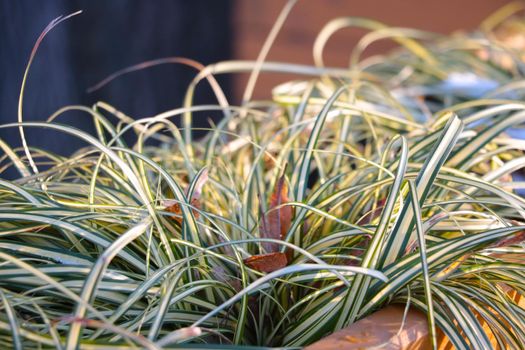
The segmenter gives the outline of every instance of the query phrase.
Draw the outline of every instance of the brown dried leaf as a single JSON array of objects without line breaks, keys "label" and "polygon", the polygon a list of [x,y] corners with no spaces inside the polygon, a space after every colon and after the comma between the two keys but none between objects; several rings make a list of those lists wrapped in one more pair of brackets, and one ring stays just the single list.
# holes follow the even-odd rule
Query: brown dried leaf
[{"label": "brown dried leaf", "polygon": [[244,260],[245,265],[255,270],[262,272],[269,273],[275,271],[284,267],[287,265],[287,261],[286,254],[279,252],[275,252],[273,253],[257,255],[252,256]]},{"label": "brown dried leaf", "polygon": [[[288,187],[285,181],[285,176],[283,175],[278,181],[270,199],[269,210],[265,216],[263,214],[260,233],[262,238],[283,239],[288,231],[290,227],[292,219],[293,211],[291,206],[278,207],[289,202],[288,193]],[[262,244],[264,249],[268,252],[275,252],[279,250],[279,245],[275,243],[263,242]]]},{"label": "brown dried leaf", "polygon": [[[171,216],[171,218],[178,222],[181,225],[183,220],[182,215],[182,211],[180,203],[176,202],[171,204],[169,201],[165,201],[167,202],[164,202],[166,206],[165,210],[176,215]],[[200,209],[200,202],[198,199],[194,198],[191,201],[191,206],[197,209]],[[199,214],[197,210],[193,209],[192,210],[193,214],[196,220],[197,219],[199,218]]]},{"label": "brown dried leaf", "polygon": [[[199,214],[197,210],[201,209],[201,204],[200,200],[203,186],[208,180],[208,169],[205,169],[201,174],[196,183],[191,197],[190,205],[193,207],[192,212],[196,220],[199,218]],[[180,203],[178,202],[168,200],[163,202],[166,211],[176,214],[170,218],[176,220],[180,224],[182,224],[182,211]],[[189,185],[185,192],[188,197]]]}]

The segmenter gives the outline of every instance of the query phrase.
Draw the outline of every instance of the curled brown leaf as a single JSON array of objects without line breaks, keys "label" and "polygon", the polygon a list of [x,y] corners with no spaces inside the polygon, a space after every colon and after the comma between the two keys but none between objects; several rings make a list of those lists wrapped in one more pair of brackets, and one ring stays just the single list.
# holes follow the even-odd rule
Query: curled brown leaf
[{"label": "curled brown leaf", "polygon": [[[263,238],[268,238],[280,240],[283,240],[291,225],[293,211],[291,206],[282,205],[290,202],[288,195],[288,187],[285,181],[285,177],[283,174],[279,179],[271,196],[269,203],[269,211],[265,214],[262,215],[260,230],[260,236]],[[271,242],[263,242],[262,245],[266,252],[276,252],[280,249],[279,244]]]},{"label": "curled brown leaf", "polygon": [[[199,212],[198,212],[201,208],[201,202],[200,200],[203,186],[208,180],[208,169],[204,169],[196,181],[191,197],[190,204],[192,208],[192,212],[196,220],[199,218]],[[181,203],[173,200],[167,200],[162,203],[166,211],[176,214],[170,217],[180,224],[183,222],[182,215]],[[190,195],[188,186],[185,192],[187,197]]]},{"label": "curled brown leaf", "polygon": [[272,252],[274,253],[255,255],[250,257],[244,260],[245,265],[255,270],[262,272],[269,273],[275,271],[284,267],[287,265],[287,259],[286,254],[279,252]]}]

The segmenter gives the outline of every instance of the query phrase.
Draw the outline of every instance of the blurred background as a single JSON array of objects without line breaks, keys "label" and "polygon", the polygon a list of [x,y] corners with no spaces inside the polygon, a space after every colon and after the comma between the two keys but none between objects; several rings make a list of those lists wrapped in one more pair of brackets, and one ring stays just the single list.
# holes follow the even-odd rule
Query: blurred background
[{"label": "blurred background", "polygon": [[[507,0],[305,0],[299,0],[292,10],[268,56],[269,61],[284,61],[305,64],[313,64],[312,51],[313,44],[318,33],[332,19],[345,16],[353,16],[371,18],[392,26],[406,27],[447,34],[460,30],[475,30],[480,22],[493,12],[511,1]],[[240,59],[255,59],[271,27],[285,3],[283,0],[272,0],[260,1],[238,0],[233,2],[234,57]],[[353,47],[366,32],[355,28],[341,30],[334,34],[325,47],[325,65],[344,67],[348,65],[349,55]],[[267,98],[271,96],[271,88],[280,82],[289,80],[295,77],[273,74],[265,74],[260,77],[254,96],[256,98]],[[381,53],[396,47],[391,41],[385,40],[373,44],[366,52],[364,56]],[[242,96],[247,76],[239,76],[234,79],[235,96]]]},{"label": "blurred background", "polygon": [[[231,59],[255,59],[271,27],[285,3],[285,0],[160,0],[155,2],[134,0],[91,1],[85,0],[0,0],[0,123],[16,122],[17,102],[22,77],[32,46],[43,29],[55,17],[82,9],[84,13],[61,24],[46,37],[38,52],[29,76],[24,104],[24,116],[27,121],[44,120],[61,106],[76,104],[90,105],[101,99],[134,118],[145,117],[180,106],[185,90],[195,73],[194,69],[174,64],[163,65],[122,76],[96,92],[86,93],[88,88],[119,69],[151,59],[173,56],[180,56],[192,58],[204,64]],[[481,20],[509,1],[504,0],[303,0],[296,4],[268,56],[268,60],[312,64],[312,46],[317,34],[330,19],[342,16],[360,16],[373,18],[389,25],[411,27],[442,33],[474,29]],[[326,47],[325,61],[329,65],[345,67],[352,48],[364,32],[353,29],[336,32]],[[29,144],[67,155],[83,145],[78,139],[43,130],[27,130]],[[247,78],[247,73],[232,77],[222,75],[218,78],[231,103],[239,103]],[[263,74],[258,82],[254,98],[269,98],[274,85],[295,77]],[[88,114],[68,113],[59,120],[93,133],[92,123]],[[198,104],[216,102],[207,84],[200,84],[195,99]],[[0,138],[13,146],[20,145],[18,130],[14,129],[0,129]],[[220,118],[219,114],[207,113],[196,118],[198,126],[208,126],[207,120]],[[372,46],[368,54],[378,53],[393,47],[391,43],[384,41]]]},{"label": "blurred background", "polygon": [[[59,108],[68,105],[91,105],[98,101],[104,101],[132,117],[137,118],[152,116],[160,112],[180,106],[187,87],[196,71],[180,64],[166,64],[125,75],[92,93],[87,93],[87,89],[117,70],[149,60],[172,56],[190,57],[205,64],[232,58],[232,2],[228,0],[215,1],[199,0],[160,0],[156,2],[132,0],[93,1],[83,0],[0,0],[0,123],[17,122],[17,104],[21,81],[32,48],[39,35],[49,22],[59,16],[83,10],[81,14],[61,23],[46,36],[39,49],[30,71],[24,101],[24,117],[26,121],[44,120]],[[28,128],[26,132],[29,144],[66,155],[85,145],[80,139],[48,130]],[[93,132],[92,118],[86,113],[68,112],[56,121],[61,123],[72,124],[83,130]],[[207,85],[202,83],[195,96],[196,104],[217,103]],[[18,129],[0,129],[0,138],[12,145],[20,145]],[[231,90],[230,77],[222,76],[219,81],[227,92]],[[203,125],[208,125],[205,118],[218,116],[210,115],[200,119]]]}]

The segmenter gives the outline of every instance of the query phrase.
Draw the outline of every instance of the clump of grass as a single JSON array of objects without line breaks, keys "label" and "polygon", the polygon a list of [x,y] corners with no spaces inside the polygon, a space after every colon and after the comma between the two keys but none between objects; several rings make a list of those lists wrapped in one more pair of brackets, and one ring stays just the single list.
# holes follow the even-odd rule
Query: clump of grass
[{"label": "clump of grass", "polygon": [[[503,26],[523,26],[523,19],[507,20],[517,7],[511,4],[487,20],[477,33],[445,37],[410,29],[388,27],[380,23],[358,18],[341,18],[327,24],[314,45],[315,67],[264,61],[265,53],[255,62],[223,62],[204,67],[179,59],[157,61],[189,63],[201,70],[188,90],[185,106],[149,118],[134,120],[103,101],[91,107],[70,106],[57,111],[46,123],[22,121],[1,128],[11,128],[46,128],[80,137],[87,145],[69,158],[31,147],[30,140],[17,150],[3,143],[2,171],[15,166],[22,176],[14,181],[0,180],[0,345],[11,348],[107,349],[133,347],[154,349],[175,347],[240,348],[247,345],[302,347],[389,304],[398,302],[427,312],[434,346],[438,326],[458,349],[495,348],[488,337],[493,336],[500,347],[520,348],[525,343],[524,312],[508,292],[524,293],[523,232],[525,201],[515,193],[524,183],[511,177],[525,165],[524,142],[503,132],[517,130],[524,119],[521,49],[507,47],[498,30]],[[265,71],[291,72],[311,77],[275,87],[272,101],[247,101],[241,106],[230,106],[212,75],[254,70],[254,76]],[[349,69],[325,68],[322,63],[322,48],[333,32],[348,25],[370,29],[353,51]],[[192,112],[222,110],[226,116],[200,140],[192,139]],[[205,78],[214,86],[219,104],[198,106],[192,104],[193,89]],[[373,41],[388,38],[397,41],[401,48],[385,56],[360,59],[362,53]],[[70,110],[82,111],[92,118],[98,134],[90,135],[64,124]],[[128,133],[136,135],[133,145],[123,141]],[[163,146],[151,146],[152,139],[162,140]],[[173,121],[182,118],[180,129]]]}]

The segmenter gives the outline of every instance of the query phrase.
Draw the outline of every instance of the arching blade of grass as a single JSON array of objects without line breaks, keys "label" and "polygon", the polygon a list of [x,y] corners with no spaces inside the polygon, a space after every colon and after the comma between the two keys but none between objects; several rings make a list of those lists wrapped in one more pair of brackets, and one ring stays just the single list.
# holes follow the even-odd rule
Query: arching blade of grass
[{"label": "arching blade of grass", "polygon": [[[131,229],[120,237],[105,250],[92,268],[91,272],[85,281],[82,290],[81,299],[87,303],[91,302],[96,292],[97,286],[104,272],[111,261],[121,250],[133,240],[144,233],[151,224],[150,218],[148,218]],[[80,333],[82,325],[80,322],[73,322],[69,331],[66,346],[66,350],[72,350],[77,348],[79,341]],[[74,315],[74,319],[81,319],[85,317],[87,310],[83,304],[78,304]]]},{"label": "arching blade of grass", "polygon": [[414,213],[416,224],[416,229],[418,241],[418,247],[422,268],[422,274],[424,282],[425,299],[427,306],[427,315],[428,325],[431,343],[433,349],[436,350],[438,346],[436,329],[435,324],[435,316],[433,308],[433,303],[431,286],[428,263],[426,253],[426,243],[421,216],[421,211],[419,205],[420,202],[418,198],[417,189],[414,180],[409,180],[410,193],[412,201],[412,208]]},{"label": "arching blade of grass", "polygon": [[[423,204],[437,174],[451,152],[459,135],[463,129],[463,125],[457,116],[451,115],[448,123],[444,128],[440,138],[429,152],[428,157],[418,175],[416,182],[420,204]],[[384,267],[388,265],[398,258],[403,255],[409,242],[413,241],[414,215],[410,208],[411,199],[407,198],[400,213],[398,215],[396,223],[389,236],[383,249],[384,253],[381,259],[381,263]]]},{"label": "arching blade of grass", "polygon": [[[32,63],[36,55],[38,49],[45,36],[56,26],[62,22],[66,21],[68,19],[81,13],[83,11],[78,11],[65,16],[60,16],[55,19],[49,23],[40,35],[37,40],[30,55],[28,62],[26,66],[22,80],[19,97],[18,106],[18,123],[23,123],[23,104],[24,94],[26,83]],[[18,126],[24,151],[27,158],[34,173],[38,173],[38,169],[28,148],[28,146],[22,124]]]},{"label": "arching blade of grass", "polygon": [[241,291],[235,296],[222,304],[212,311],[210,312],[193,324],[193,326],[197,326],[210,317],[236,302],[238,300],[244,295],[255,291],[267,282],[275,278],[286,275],[305,271],[318,270],[332,270],[347,271],[357,273],[367,274],[383,281],[387,280],[382,274],[378,272],[357,267],[315,264],[302,264],[286,267],[273,272],[257,280]]},{"label": "arching blade of grass", "polygon": [[[300,161],[298,171],[294,172],[291,182],[294,189],[294,197],[296,201],[301,202],[304,200],[306,193],[307,187],[312,165],[312,157],[328,113],[333,104],[347,88],[345,87],[341,87],[335,92],[327,103],[323,108],[317,117],[314,125],[309,137],[305,152]],[[294,234],[294,244],[298,246],[302,245],[301,234]],[[295,215],[301,215],[300,211]],[[288,239],[288,235],[292,233],[290,231],[287,236]]]},{"label": "arching blade of grass", "polygon": [[[393,139],[387,148],[387,154],[396,143],[400,143],[401,149],[396,176],[387,198],[385,202],[385,206],[381,214],[380,222],[363,258],[360,266],[375,269],[381,257],[381,251],[382,247],[385,243],[391,218],[394,212],[394,206],[402,186],[407,166],[408,156],[408,149],[406,141],[403,137]],[[338,327],[340,328],[349,321],[354,322],[358,313],[361,309],[363,300],[365,299],[371,281],[365,277],[358,276],[352,281],[352,286],[348,291],[343,301],[344,305],[341,313],[338,318]]]},{"label": "arching blade of grass", "polygon": [[14,349],[18,350],[22,350],[22,342],[20,338],[19,329],[19,325],[15,316],[13,309],[6,296],[4,292],[0,288],[0,297],[9,322],[10,329],[13,340]]}]

